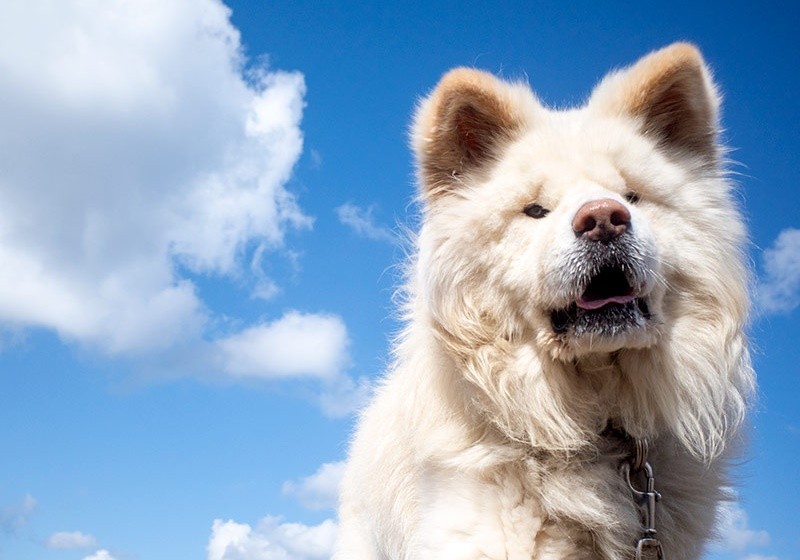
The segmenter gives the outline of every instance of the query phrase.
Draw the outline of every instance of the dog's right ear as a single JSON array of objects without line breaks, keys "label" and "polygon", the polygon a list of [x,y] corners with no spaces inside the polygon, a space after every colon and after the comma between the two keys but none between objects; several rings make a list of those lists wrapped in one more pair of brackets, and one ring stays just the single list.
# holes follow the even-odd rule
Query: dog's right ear
[{"label": "dog's right ear", "polygon": [[499,150],[522,131],[526,121],[524,109],[532,103],[532,94],[527,86],[509,84],[485,72],[464,67],[450,71],[443,77],[431,95],[422,101],[417,110],[412,129],[411,139],[416,155],[422,194],[427,198],[432,199],[453,191],[463,182],[463,176],[485,170],[494,161]]},{"label": "dog's right ear", "polygon": [[669,148],[675,153],[685,153],[716,163],[719,150],[717,143],[719,124],[718,119],[720,97],[709,70],[699,50],[694,45],[687,43],[676,43],[645,56],[629,68],[610,74],[597,86],[589,102],[589,106],[607,114],[635,118],[642,132],[656,140],[662,147]]}]

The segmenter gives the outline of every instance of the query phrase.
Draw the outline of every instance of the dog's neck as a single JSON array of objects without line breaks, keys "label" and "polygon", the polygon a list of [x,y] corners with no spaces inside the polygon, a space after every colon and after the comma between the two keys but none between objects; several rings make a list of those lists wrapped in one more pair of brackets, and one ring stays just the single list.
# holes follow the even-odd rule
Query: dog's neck
[{"label": "dog's neck", "polygon": [[574,362],[576,368],[579,373],[592,374],[606,374],[614,371],[618,369],[617,356],[617,352],[612,353],[597,353],[587,354],[575,359]]}]

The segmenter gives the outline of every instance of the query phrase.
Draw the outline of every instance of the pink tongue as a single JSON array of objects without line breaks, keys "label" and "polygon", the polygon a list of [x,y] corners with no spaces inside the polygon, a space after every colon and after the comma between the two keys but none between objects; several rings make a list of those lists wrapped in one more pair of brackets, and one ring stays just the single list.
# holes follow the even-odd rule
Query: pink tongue
[{"label": "pink tongue", "polygon": [[625,304],[634,300],[636,298],[631,294],[627,294],[629,295],[614,296],[606,298],[588,301],[582,297],[576,302],[578,307],[589,310],[597,309],[612,303]]}]

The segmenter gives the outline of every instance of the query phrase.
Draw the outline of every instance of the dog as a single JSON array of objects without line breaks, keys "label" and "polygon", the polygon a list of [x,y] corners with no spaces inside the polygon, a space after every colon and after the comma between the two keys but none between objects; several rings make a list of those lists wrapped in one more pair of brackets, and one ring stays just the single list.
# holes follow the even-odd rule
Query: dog
[{"label": "dog", "polygon": [[480,70],[461,68],[450,71],[418,106],[410,135],[417,162],[421,219],[403,301],[404,328],[395,342],[393,363],[358,421],[341,487],[336,560],[494,560],[699,558],[713,533],[716,507],[730,493],[729,464],[741,454],[744,420],[756,387],[745,334],[750,276],[745,255],[747,237],[719,137],[720,96],[703,57],[694,45],[676,42],[604,77],[582,107],[566,110],[545,109],[526,84],[507,82]]}]

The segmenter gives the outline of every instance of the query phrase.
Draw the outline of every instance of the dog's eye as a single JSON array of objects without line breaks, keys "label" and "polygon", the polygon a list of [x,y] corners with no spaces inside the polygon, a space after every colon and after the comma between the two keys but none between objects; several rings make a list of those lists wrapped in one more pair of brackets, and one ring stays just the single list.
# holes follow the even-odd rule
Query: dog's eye
[{"label": "dog's eye", "polygon": [[630,191],[625,194],[626,199],[629,203],[634,204],[638,203],[640,199],[639,195],[635,192],[634,191]]},{"label": "dog's eye", "polygon": [[551,211],[547,209],[536,203],[532,203],[524,206],[523,212],[528,216],[534,218],[543,218]]}]

